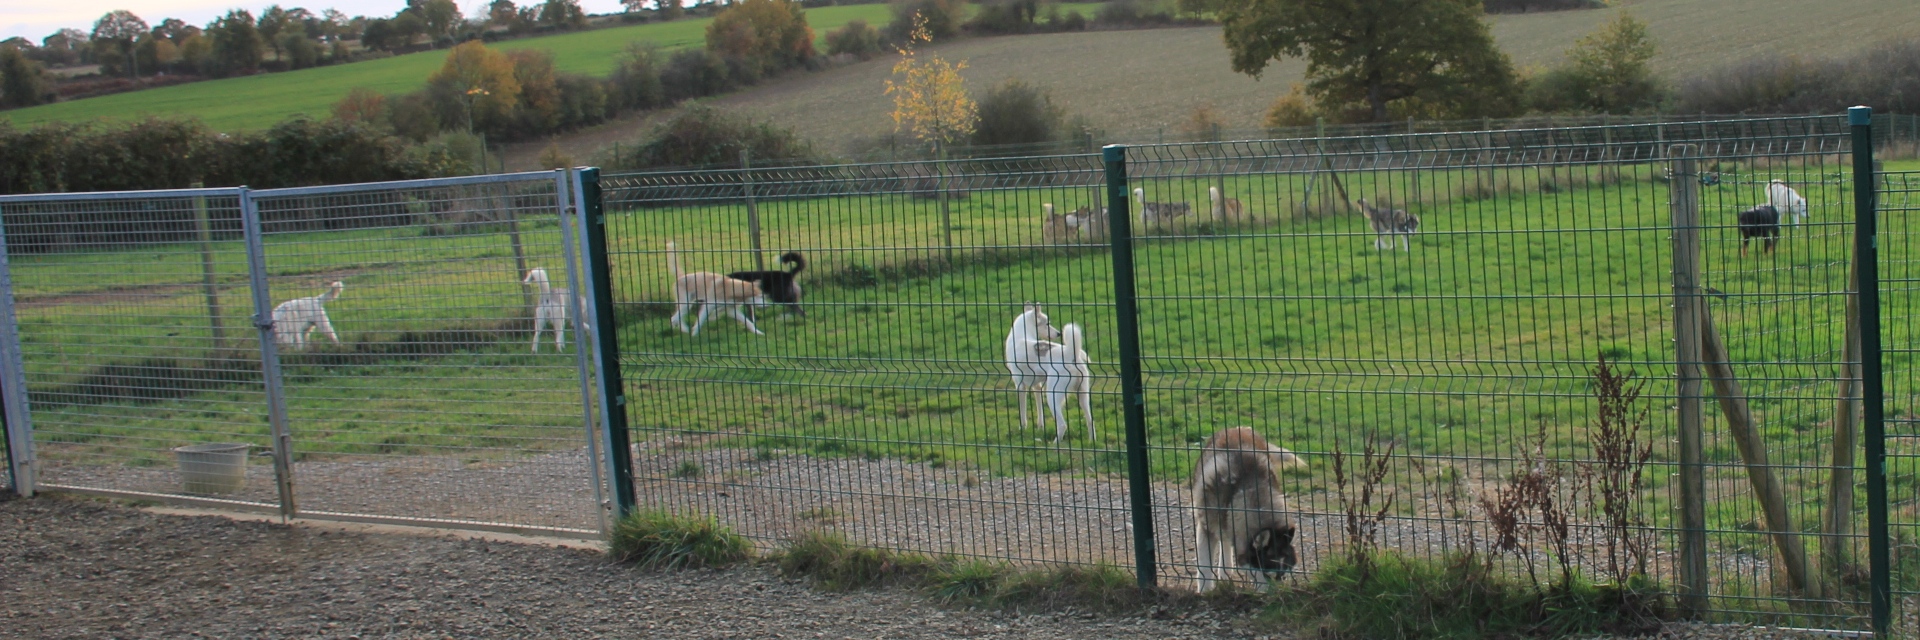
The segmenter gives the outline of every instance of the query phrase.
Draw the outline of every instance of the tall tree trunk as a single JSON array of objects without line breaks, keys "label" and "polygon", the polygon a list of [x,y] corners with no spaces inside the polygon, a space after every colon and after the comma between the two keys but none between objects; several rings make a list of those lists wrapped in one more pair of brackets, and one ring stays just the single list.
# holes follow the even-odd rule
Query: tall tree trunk
[{"label": "tall tree trunk", "polygon": [[1367,96],[1371,109],[1372,122],[1386,122],[1388,115],[1386,101],[1381,97],[1382,92],[1379,81],[1375,80],[1369,83]]}]

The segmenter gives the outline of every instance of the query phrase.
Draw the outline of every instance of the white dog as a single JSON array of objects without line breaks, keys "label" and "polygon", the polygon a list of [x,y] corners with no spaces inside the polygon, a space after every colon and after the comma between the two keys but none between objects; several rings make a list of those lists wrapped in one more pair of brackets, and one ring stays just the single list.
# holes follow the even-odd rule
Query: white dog
[{"label": "white dog", "polygon": [[[537,286],[540,293],[535,310],[535,320],[532,341],[532,350],[537,353],[541,334],[544,328],[550,325],[554,334],[556,349],[564,350],[564,333],[569,314],[567,304],[569,289],[552,287],[547,274],[542,267],[529,270],[522,284]],[[576,297],[580,309],[584,310],[586,306],[584,299]]]},{"label": "white dog", "polygon": [[1792,225],[1797,226],[1805,220],[1808,214],[1807,201],[1783,180],[1775,179],[1770,182],[1767,190],[1768,202],[1777,211],[1784,216],[1790,216],[1792,220]]},{"label": "white dog", "polygon": [[1081,326],[1069,323],[1064,327],[1060,343],[1035,340],[1027,343],[1046,376],[1045,383],[1049,405],[1055,417],[1057,429],[1055,444],[1064,439],[1068,428],[1064,414],[1066,397],[1071,393],[1078,392],[1090,442],[1096,435],[1090,404],[1090,374],[1087,355],[1083,348],[1084,340]]},{"label": "white dog", "polygon": [[[753,282],[735,279],[712,272],[681,273],[675,245],[671,240],[667,245],[668,260],[674,280],[674,294],[677,307],[669,322],[678,329],[696,336],[711,311],[717,306],[728,308],[733,317],[755,334],[764,335],[742,311],[743,306],[765,304],[765,297],[759,286]],[[700,307],[698,316],[690,331],[684,321],[685,315],[695,304]]]},{"label": "white dog", "polygon": [[340,342],[323,305],[337,298],[345,286],[342,282],[336,281],[330,284],[329,290],[317,296],[288,300],[275,307],[272,316],[276,343],[304,350],[309,342],[310,334],[317,330],[338,346]]},{"label": "white dog", "polygon": [[[1012,376],[1014,386],[1020,406],[1022,430],[1028,427],[1028,398],[1036,393],[1047,382],[1047,372],[1039,357],[1035,357],[1031,342],[1060,339],[1060,332],[1051,326],[1050,321],[1039,305],[1025,305],[1024,312],[1015,318],[1005,341],[1005,363]],[[1034,406],[1039,409],[1039,397],[1034,397]]]}]

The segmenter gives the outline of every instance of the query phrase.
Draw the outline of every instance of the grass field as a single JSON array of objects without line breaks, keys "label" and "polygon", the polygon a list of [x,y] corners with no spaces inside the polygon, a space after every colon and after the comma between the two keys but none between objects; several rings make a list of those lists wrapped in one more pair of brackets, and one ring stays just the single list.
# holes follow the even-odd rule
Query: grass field
[{"label": "grass field", "polygon": [[[208,81],[0,112],[0,116],[20,127],[57,120],[127,119],[152,115],[197,117],[216,129],[228,131],[265,128],[293,114],[325,115],[351,88],[364,87],[384,93],[403,93],[424,87],[428,76],[440,67],[448,52],[435,50],[337,66]],[[508,41],[493,45],[502,50],[543,49],[552,52],[557,70],[599,77],[610,72],[619,54],[632,42],[652,42],[667,50],[703,45],[708,18],[629,26]],[[891,19],[887,4],[869,4],[808,9],[808,21],[819,38],[857,18],[879,26]]]}]

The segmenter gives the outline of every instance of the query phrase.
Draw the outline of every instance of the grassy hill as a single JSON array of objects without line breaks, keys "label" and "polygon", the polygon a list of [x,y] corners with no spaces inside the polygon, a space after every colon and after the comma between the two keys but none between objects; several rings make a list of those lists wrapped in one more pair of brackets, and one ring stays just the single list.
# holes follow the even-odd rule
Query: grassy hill
[{"label": "grassy hill", "polygon": [[[237,130],[265,128],[294,113],[323,114],[353,87],[366,87],[383,92],[404,92],[421,88],[430,74],[441,66],[447,51],[436,50],[343,65],[209,81],[99,97],[0,113],[0,117],[22,126],[60,120],[125,119],[153,115],[194,115],[219,130]],[[502,50],[541,49],[551,50],[558,70],[604,77],[610,71],[617,56],[630,42],[651,41],[668,50],[703,44],[709,18],[647,24],[508,41],[495,45]],[[819,37],[858,18],[879,26],[891,19],[887,4],[825,7],[806,11],[810,23]]]}]

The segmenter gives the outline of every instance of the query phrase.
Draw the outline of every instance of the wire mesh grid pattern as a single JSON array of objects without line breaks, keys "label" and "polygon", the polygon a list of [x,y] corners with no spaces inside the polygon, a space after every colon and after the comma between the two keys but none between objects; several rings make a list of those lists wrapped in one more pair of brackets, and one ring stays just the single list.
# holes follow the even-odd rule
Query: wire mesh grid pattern
[{"label": "wire mesh grid pattern", "polygon": [[[1113,318],[1110,267],[1091,212],[1100,210],[1101,166],[1094,155],[1036,158],[608,176],[603,178],[615,302],[623,319],[620,348],[635,441],[635,480],[640,506],[710,513],[766,546],[815,528],[837,531],[859,543],[920,552],[1076,563],[1125,562],[1130,540],[1117,409],[1112,402]],[[670,258],[682,273],[798,270],[779,259],[790,251],[805,259],[800,309],[766,305],[757,314],[758,336],[721,311],[709,315],[697,336],[670,326],[676,281]],[[1009,356],[1009,336],[1030,303],[1048,319],[1032,336],[1058,343],[1070,323],[1084,338],[1092,435],[1075,392],[1064,428],[1033,398],[1026,428],[1008,367],[1039,367],[1024,345]],[[698,309],[689,311],[683,324],[697,324]]]},{"label": "wire mesh grid pattern", "polygon": [[1880,175],[1878,208],[1881,244],[1880,289],[1882,293],[1883,360],[1886,371],[1886,471],[1888,486],[1892,565],[1892,584],[1897,630],[1908,637],[1920,635],[1920,495],[1915,495],[1920,478],[1920,387],[1920,317],[1920,254],[1915,248],[1914,218],[1920,214],[1920,172],[1888,172]]},{"label": "wire mesh grid pattern", "polygon": [[[15,197],[0,203],[0,219],[5,223],[14,312],[18,322],[25,387],[31,404],[39,481],[47,485],[167,494],[183,492],[172,448],[205,443],[243,443],[241,463],[271,448],[256,334],[249,319],[253,311],[238,196],[233,190],[204,190],[76,198]],[[247,464],[245,488],[227,497],[265,507],[277,503],[271,465]]]},{"label": "wire mesh grid pattern", "polygon": [[13,311],[19,317],[24,377],[42,483],[51,488],[145,494],[324,518],[397,519],[593,536],[604,528],[587,381],[576,271],[564,172],[260,191],[237,189],[0,198],[6,229]]},{"label": "wire mesh grid pattern", "polygon": [[[1351,475],[1371,433],[1394,452],[1381,486],[1394,499],[1379,534],[1381,546],[1426,558],[1490,548],[1498,535],[1482,502],[1528,469],[1549,469],[1574,507],[1573,559],[1588,576],[1607,577],[1598,506],[1580,496],[1579,481],[1599,463],[1589,442],[1596,409],[1589,376],[1599,357],[1640,377],[1654,446],[1639,516],[1662,533],[1645,562],[1669,585],[1679,584],[1676,503],[1674,300],[1674,180],[1697,181],[1701,270],[1714,318],[1765,444],[1768,468],[1787,488],[1792,523],[1819,524],[1831,452],[1822,422],[1832,418],[1846,314],[1852,221],[1844,123],[1828,118],[1277,142],[1130,148],[1128,169],[1149,210],[1188,206],[1194,212],[1137,236],[1143,357],[1156,479],[1181,477],[1199,456],[1198,445],[1218,428],[1249,424],[1310,463],[1284,482],[1298,512],[1307,568],[1336,557],[1350,541],[1330,454],[1343,452]],[[1852,627],[1848,609],[1827,616],[1789,597],[1743,460],[1717,411],[1708,410],[1705,448],[1708,566],[1713,610],[1811,626]],[[1777,245],[1760,238],[1744,249],[1738,212],[1766,202],[1775,178],[1804,195],[1809,213]],[[1155,503],[1162,575],[1188,574],[1193,551],[1186,498]],[[1689,142],[1701,168],[1691,177],[1673,174],[1669,145]],[[1524,541],[1513,562],[1551,564],[1547,540]]]},{"label": "wire mesh grid pattern", "polygon": [[559,172],[544,172],[483,178],[369,185],[358,189],[324,188],[256,192],[291,431],[298,504],[303,513],[353,513],[535,526],[590,534],[601,529],[590,471],[596,468],[583,418],[583,364],[575,320],[581,317],[571,229],[562,225],[565,196]]},{"label": "wire mesh grid pattern", "polygon": [[[1654,451],[1634,516],[1657,536],[1639,562],[1670,586],[1681,584],[1675,353],[1675,234],[1690,230],[1706,314],[1733,381],[1766,460],[1743,456],[1709,389],[1692,392],[1708,434],[1702,444],[1706,609],[1745,619],[1832,628],[1860,627],[1858,589],[1808,595],[1776,556],[1769,516],[1786,517],[1799,545],[1858,556],[1859,526],[1820,534],[1831,420],[1843,361],[1852,224],[1847,128],[1840,118],[1775,118],[1698,123],[1135,147],[1126,149],[1139,320],[1154,537],[1162,584],[1191,584],[1195,550],[1188,479],[1210,433],[1244,424],[1303,456],[1308,468],[1283,480],[1300,527],[1302,568],[1312,572],[1344,549],[1340,493],[1329,464],[1335,450],[1357,455],[1368,432],[1395,448],[1382,486],[1397,498],[1380,533],[1384,547],[1427,558],[1494,544],[1482,501],[1526,465],[1552,467],[1577,514],[1563,555],[1534,539],[1507,559],[1517,568],[1563,556],[1595,579],[1607,578],[1597,500],[1575,500],[1593,463],[1591,373],[1600,356],[1644,382],[1645,441]],[[621,332],[635,434],[640,505],[712,513],[766,544],[816,527],[842,531],[861,543],[906,550],[1030,560],[1123,563],[1127,554],[1126,473],[1116,378],[1111,255],[1101,246],[1106,228],[1083,221],[1107,205],[1089,157],[640,174],[605,178],[617,305],[636,326]],[[1023,302],[1041,302],[1054,327],[1080,323],[1091,362],[1096,437],[1083,441],[1076,421],[1056,449],[1041,432],[1023,431],[996,345]],[[764,313],[757,337],[717,315],[698,338],[669,327],[674,281],[663,246],[676,239],[684,272],[782,269],[775,256],[791,249],[808,257],[806,318]],[[1743,241],[1739,212],[1767,202],[1777,179],[1806,201],[1781,205],[1783,235]],[[1757,469],[1774,478],[1791,506],[1770,511],[1748,480]],[[1699,221],[1676,229],[1677,180]],[[1675,175],[1676,143],[1696,164]]]}]

